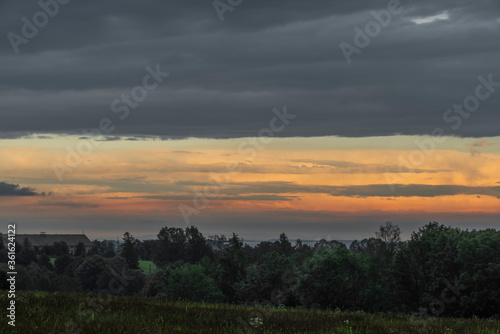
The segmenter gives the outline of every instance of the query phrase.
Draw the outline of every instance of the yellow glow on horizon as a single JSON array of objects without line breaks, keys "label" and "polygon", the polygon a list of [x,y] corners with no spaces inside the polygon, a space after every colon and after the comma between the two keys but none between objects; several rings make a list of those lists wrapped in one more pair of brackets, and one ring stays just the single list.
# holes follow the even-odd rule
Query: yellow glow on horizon
[{"label": "yellow glow on horizon", "polygon": [[[202,139],[101,142],[70,171],[64,174],[64,182],[59,182],[52,167],[54,161],[65,163],[67,156],[66,146],[77,147],[79,140],[74,136],[56,137],[52,139],[30,139],[0,140],[0,170],[4,176],[2,181],[35,188],[37,192],[52,192],[52,196],[16,197],[4,197],[0,203],[1,212],[14,214],[21,211],[27,216],[63,217],[68,216],[98,216],[119,217],[135,214],[162,216],[178,215],[178,203],[190,203],[195,194],[208,185],[213,185],[213,175],[230,175],[230,182],[219,189],[220,195],[213,197],[203,210],[208,213],[227,212],[240,213],[262,211],[347,212],[354,214],[364,211],[393,212],[462,213],[500,213],[499,199],[493,195],[471,194],[402,197],[386,195],[364,197],[331,196],[326,187],[343,187],[385,185],[389,188],[389,183],[435,186],[455,185],[471,187],[499,187],[500,137],[479,139],[449,137],[431,151],[420,151],[416,143],[429,142],[430,137],[400,136],[364,138],[323,137],[319,138],[279,138],[250,154],[248,143],[257,139],[208,140]],[[227,165],[235,160],[241,168],[240,172],[227,174]],[[416,165],[406,166],[409,160],[419,156],[424,158]],[[245,150],[237,150],[243,142]]]}]

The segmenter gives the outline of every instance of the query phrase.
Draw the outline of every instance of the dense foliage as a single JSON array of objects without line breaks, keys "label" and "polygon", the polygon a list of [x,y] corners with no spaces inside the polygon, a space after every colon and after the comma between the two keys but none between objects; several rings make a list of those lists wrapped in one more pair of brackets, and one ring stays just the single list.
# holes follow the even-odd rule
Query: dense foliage
[{"label": "dense foliage", "polygon": [[[206,238],[193,225],[185,229],[170,227],[161,228],[156,240],[139,241],[126,232],[120,249],[114,249],[112,241],[94,242],[95,246],[91,254],[68,255],[67,246],[59,244],[47,249],[36,250],[26,245],[18,245],[17,288],[27,290],[80,292],[97,292],[105,290],[115,295],[134,295],[181,301],[244,304],[288,308],[300,308],[374,312],[393,312],[434,316],[499,318],[500,314],[500,232],[492,229],[471,231],[448,227],[432,222],[414,232],[409,240],[401,241],[399,227],[390,223],[381,226],[375,237],[353,242],[348,248],[341,242],[321,240],[310,246],[297,239],[293,245],[283,233],[278,240],[261,242],[255,247],[250,247],[234,233],[230,239],[223,236],[210,236]],[[138,259],[152,261],[159,267],[157,271],[146,277],[139,268]],[[6,249],[1,249],[0,262],[7,263]],[[0,276],[5,277],[5,265],[1,265]]]}]

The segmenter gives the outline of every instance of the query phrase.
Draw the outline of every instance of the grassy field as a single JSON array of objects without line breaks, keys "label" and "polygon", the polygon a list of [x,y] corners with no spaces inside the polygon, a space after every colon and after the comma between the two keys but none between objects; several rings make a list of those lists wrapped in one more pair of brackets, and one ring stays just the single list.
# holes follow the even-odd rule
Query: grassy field
[{"label": "grassy field", "polygon": [[[424,318],[401,315],[352,313],[325,311],[284,310],[226,305],[175,302],[141,298],[115,297],[98,299],[96,295],[88,295],[33,292],[19,292],[16,298],[16,327],[8,326],[5,315],[0,326],[0,333],[156,333],[317,333],[347,333],[380,334],[397,333],[401,334],[422,333],[437,333],[441,334],[458,333],[485,334],[500,334],[500,321],[475,319],[446,319]],[[1,295],[2,305],[7,305],[7,293],[2,290]]]},{"label": "grassy field", "polygon": [[149,275],[150,273],[154,273],[157,269],[157,266],[151,261],[141,261],[140,259],[139,263],[139,267],[143,272],[144,274]]}]

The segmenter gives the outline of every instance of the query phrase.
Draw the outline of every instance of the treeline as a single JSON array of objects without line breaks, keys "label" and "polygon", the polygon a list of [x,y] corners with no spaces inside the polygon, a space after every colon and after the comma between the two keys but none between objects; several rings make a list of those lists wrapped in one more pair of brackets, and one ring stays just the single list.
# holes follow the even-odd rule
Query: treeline
[{"label": "treeline", "polygon": [[[432,222],[414,232],[409,240],[402,242],[399,227],[390,223],[382,225],[374,237],[354,242],[348,248],[341,242],[321,240],[310,246],[298,240],[292,244],[284,233],[274,242],[265,241],[252,248],[235,234],[228,238],[221,236],[203,236],[195,226],[185,228],[163,227],[155,240],[139,241],[127,232],[119,249],[115,250],[114,243],[107,241],[94,241],[95,246],[91,254],[67,255],[62,248],[36,251],[25,245],[18,248],[18,288],[51,291],[75,291],[96,292],[113,286],[113,293],[179,300],[218,302],[285,307],[336,309],[355,311],[416,313],[437,316],[470,317],[500,317],[500,232],[492,229],[471,231],[448,227]],[[138,268],[138,259],[153,261],[160,269],[146,277]],[[59,253],[53,266],[47,253]],[[0,262],[6,263],[6,250],[0,250]],[[5,268],[0,273],[5,275]]]}]

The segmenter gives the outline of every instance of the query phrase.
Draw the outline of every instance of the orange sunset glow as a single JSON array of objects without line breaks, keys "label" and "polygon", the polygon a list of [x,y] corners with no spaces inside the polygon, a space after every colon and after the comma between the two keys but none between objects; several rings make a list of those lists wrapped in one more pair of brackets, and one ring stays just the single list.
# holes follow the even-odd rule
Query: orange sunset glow
[{"label": "orange sunset glow", "polygon": [[[58,146],[55,139],[12,140],[0,146],[0,169],[21,187],[30,187],[40,196],[12,197],[0,202],[2,213],[21,221],[42,221],[49,217],[69,231],[77,227],[93,229],[101,222],[110,229],[100,232],[109,235],[111,229],[124,225],[140,234],[142,228],[133,224],[138,223],[153,231],[165,224],[195,224],[217,229],[232,228],[246,230],[243,222],[266,213],[271,221],[286,224],[288,218],[294,221],[299,217],[303,224],[332,224],[338,220],[355,225],[371,217],[374,225],[393,216],[404,221],[424,220],[434,217],[451,218],[457,214],[485,217],[483,223],[500,214],[500,182],[498,176],[500,156],[500,140],[489,138],[488,145],[482,145],[481,150],[472,150],[481,140],[451,138],[431,151],[420,150],[414,143],[429,137],[401,137],[396,150],[385,147],[394,137],[385,137],[350,140],[336,137],[313,138],[267,139],[267,145],[252,147],[250,139],[212,140],[204,142],[194,139],[168,141],[148,140],[137,142],[117,141],[100,143],[76,166],[67,165],[68,150]],[[68,138],[76,145],[83,140]],[[233,222],[234,217],[244,217]]]}]

